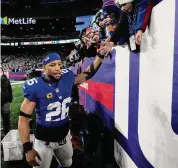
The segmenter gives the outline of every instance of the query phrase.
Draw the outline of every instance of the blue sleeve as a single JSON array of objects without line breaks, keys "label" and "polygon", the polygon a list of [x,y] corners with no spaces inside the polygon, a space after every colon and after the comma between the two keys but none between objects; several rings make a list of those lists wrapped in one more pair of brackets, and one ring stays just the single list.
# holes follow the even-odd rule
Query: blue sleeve
[{"label": "blue sleeve", "polygon": [[75,74],[71,71],[69,71],[69,74],[71,79],[72,85],[74,85],[75,79]]},{"label": "blue sleeve", "polygon": [[137,14],[137,19],[135,29],[136,32],[141,29],[142,25],[143,24],[146,13],[147,8],[149,4],[150,0],[139,0],[139,4]]},{"label": "blue sleeve", "polygon": [[29,86],[27,82],[25,82],[23,86],[23,93],[24,97],[33,102],[36,102],[37,100],[36,95],[35,88],[32,87],[34,86]]}]

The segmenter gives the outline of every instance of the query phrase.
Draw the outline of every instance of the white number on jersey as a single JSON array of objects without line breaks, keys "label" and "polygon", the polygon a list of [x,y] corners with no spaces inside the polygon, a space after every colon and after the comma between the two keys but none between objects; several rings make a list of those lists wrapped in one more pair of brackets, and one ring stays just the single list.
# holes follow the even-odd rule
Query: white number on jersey
[{"label": "white number on jersey", "polygon": [[[54,111],[52,111],[46,114],[46,121],[50,121],[48,122],[53,121],[59,121],[63,120],[68,116],[69,106],[66,106],[68,105],[66,104],[71,102],[71,98],[69,97],[65,99],[64,99],[61,105],[60,101],[59,103],[58,101],[53,103],[49,104],[47,108],[48,111],[53,110],[55,108],[57,109]],[[56,117],[54,116],[59,116],[58,118],[57,118],[53,120],[52,119],[52,117]],[[60,115],[61,112],[61,118],[59,115]]]},{"label": "white number on jersey", "polygon": [[62,69],[62,74],[68,73],[69,71],[70,70],[64,69]]},{"label": "white number on jersey", "polygon": [[28,80],[27,83],[29,86],[34,85],[32,84],[38,83],[37,79],[35,78]]}]

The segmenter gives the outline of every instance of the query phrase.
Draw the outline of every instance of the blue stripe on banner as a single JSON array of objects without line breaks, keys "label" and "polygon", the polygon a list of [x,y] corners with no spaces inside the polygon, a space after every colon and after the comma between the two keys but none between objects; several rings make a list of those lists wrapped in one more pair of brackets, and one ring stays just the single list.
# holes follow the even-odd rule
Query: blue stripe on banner
[{"label": "blue stripe on banner", "polygon": [[128,153],[131,158],[139,168],[145,167],[149,168],[153,168],[153,167],[145,157],[143,154],[141,149],[140,146],[138,138],[138,111],[139,93],[139,71],[140,57],[138,54],[132,53],[130,55],[130,78],[129,84],[130,82],[129,89],[129,134],[128,139],[129,149],[124,148]]},{"label": "blue stripe on banner", "polygon": [[[174,46],[174,60],[173,77],[173,83],[172,100],[172,123],[171,121],[173,131],[178,135],[178,18],[175,17],[175,31]],[[175,16],[178,16],[178,2],[177,0],[175,1],[176,7],[176,9]]]}]

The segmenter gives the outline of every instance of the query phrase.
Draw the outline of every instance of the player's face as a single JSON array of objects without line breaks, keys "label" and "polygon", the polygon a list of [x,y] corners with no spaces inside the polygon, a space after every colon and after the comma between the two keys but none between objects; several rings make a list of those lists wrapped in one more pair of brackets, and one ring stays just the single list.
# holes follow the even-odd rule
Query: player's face
[{"label": "player's face", "polygon": [[53,61],[46,65],[45,65],[44,69],[46,76],[50,77],[51,76],[55,78],[56,79],[60,79],[62,71],[62,62],[59,60],[55,60],[57,61]]},{"label": "player's face", "polygon": [[123,11],[127,13],[132,12],[133,8],[133,4],[130,2],[131,3],[127,3],[120,5],[120,7]]}]

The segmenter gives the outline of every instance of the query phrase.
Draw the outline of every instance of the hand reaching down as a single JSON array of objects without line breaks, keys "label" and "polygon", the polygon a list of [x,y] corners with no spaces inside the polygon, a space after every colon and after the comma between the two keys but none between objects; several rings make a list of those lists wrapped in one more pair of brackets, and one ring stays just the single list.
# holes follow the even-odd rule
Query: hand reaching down
[{"label": "hand reaching down", "polygon": [[40,166],[39,162],[42,161],[41,157],[40,156],[36,150],[34,149],[33,149],[29,151],[24,155],[26,156],[26,160],[30,166]]},{"label": "hand reaching down", "polygon": [[142,30],[139,30],[136,34],[136,44],[140,45],[142,40],[142,36],[143,34]]},{"label": "hand reaching down", "polygon": [[100,54],[105,54],[103,55],[108,56],[109,53],[114,45],[114,43],[112,42],[105,42],[101,44],[99,51]]}]

